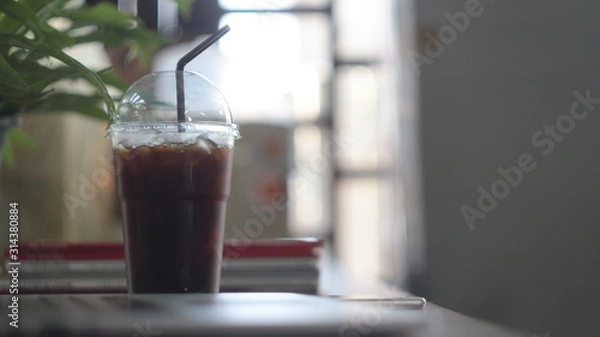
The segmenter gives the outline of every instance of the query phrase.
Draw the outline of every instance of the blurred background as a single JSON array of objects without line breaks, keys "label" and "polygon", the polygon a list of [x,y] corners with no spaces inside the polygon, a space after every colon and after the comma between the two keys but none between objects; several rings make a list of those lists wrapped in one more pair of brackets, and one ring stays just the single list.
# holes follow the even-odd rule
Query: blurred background
[{"label": "blurred background", "polygon": [[[173,70],[178,59],[221,25],[228,24],[232,31],[217,44],[196,59],[185,68],[203,74],[217,85],[227,98],[243,137],[236,145],[231,197],[228,206],[226,235],[233,239],[247,221],[257,217],[255,209],[270,207],[275,196],[286,194],[288,201],[258,238],[293,236],[318,236],[332,243],[332,251],[352,273],[374,276],[382,275],[391,280],[399,279],[405,254],[401,253],[406,240],[401,202],[399,132],[400,104],[409,104],[400,98],[398,8],[394,1],[380,1],[370,4],[363,1],[293,0],[238,1],[234,0],[197,0],[189,16],[180,14],[176,3],[170,0],[113,1],[121,10],[136,14],[150,27],[163,34],[170,42],[153,57],[151,71]],[[104,138],[106,123],[68,114],[46,117],[34,116],[23,118],[21,124],[37,140],[37,151],[19,151],[17,166],[2,169],[3,198],[19,200],[23,206],[22,235],[29,240],[47,240],[56,239],[78,241],[121,240],[121,229],[109,141]],[[91,68],[99,69],[113,65],[132,81],[148,72],[122,60],[120,51],[110,50],[108,55],[102,45],[88,45],[68,51]],[[88,0],[89,5],[106,1]]]},{"label": "blurred background", "polygon": [[[600,5],[594,2],[459,0],[263,0],[198,0],[190,21],[178,15],[176,6],[168,1],[121,1],[122,10],[134,11],[173,42],[154,57],[153,70],[173,69],[176,60],[205,34],[226,22],[233,29],[218,45],[188,67],[208,76],[224,91],[244,137],[237,143],[232,194],[228,211],[228,236],[235,236],[233,228],[256,216],[251,207],[264,207],[279,193],[287,194],[289,203],[260,237],[316,236],[328,239],[340,264],[355,275],[380,277],[449,309],[539,335],[562,336],[593,336],[600,330],[600,225],[600,155],[599,119],[594,113],[594,98],[600,96],[600,42],[598,14]],[[56,239],[87,241],[122,239],[108,142],[104,137],[106,123],[66,115],[28,117],[20,122],[40,144],[38,150],[18,152],[18,166],[1,168],[2,199],[20,201],[22,235],[29,240]],[[482,211],[477,200],[503,177],[497,170],[518,166],[521,154],[530,154],[537,166],[512,186],[491,211]],[[112,63],[101,45],[70,51],[98,68]],[[568,116],[574,103],[589,115],[570,124]],[[548,153],[531,138],[538,133],[555,147]],[[573,93],[594,97],[586,104]]]}]

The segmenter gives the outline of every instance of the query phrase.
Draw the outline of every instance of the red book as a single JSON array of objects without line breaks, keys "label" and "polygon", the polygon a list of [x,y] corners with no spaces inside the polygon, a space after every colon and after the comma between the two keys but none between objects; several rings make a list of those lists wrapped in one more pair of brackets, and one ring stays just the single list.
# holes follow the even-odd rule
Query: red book
[{"label": "red book", "polygon": [[[18,260],[25,260],[98,260],[124,259],[124,248],[122,242],[105,242],[85,243],[63,242],[21,242],[18,248]],[[323,242],[317,239],[309,238],[295,239],[280,239],[244,241],[238,240],[225,242],[223,252],[223,258],[278,258],[301,257],[317,257]],[[4,256],[9,257],[8,249],[4,249]]]}]

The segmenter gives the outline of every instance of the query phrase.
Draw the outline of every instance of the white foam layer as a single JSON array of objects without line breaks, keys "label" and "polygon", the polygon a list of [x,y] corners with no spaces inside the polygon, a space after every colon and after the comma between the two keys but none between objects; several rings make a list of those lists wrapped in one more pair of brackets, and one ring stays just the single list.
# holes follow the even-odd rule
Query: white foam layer
[{"label": "white foam layer", "polygon": [[111,125],[108,132],[108,136],[113,140],[113,147],[124,146],[122,147],[133,148],[140,146],[156,146],[174,144],[189,145],[198,144],[204,147],[215,146],[223,146],[232,148],[235,140],[240,137],[238,130],[237,125],[233,124],[217,123],[204,124],[194,123],[161,123],[157,124],[147,123],[124,123]]}]

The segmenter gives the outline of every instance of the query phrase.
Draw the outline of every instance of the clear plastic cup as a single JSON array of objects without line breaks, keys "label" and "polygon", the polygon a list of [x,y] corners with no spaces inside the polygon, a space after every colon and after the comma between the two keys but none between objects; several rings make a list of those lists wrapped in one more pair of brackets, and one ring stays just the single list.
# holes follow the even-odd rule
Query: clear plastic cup
[{"label": "clear plastic cup", "polygon": [[152,73],[140,79],[127,90],[119,104],[108,131],[112,142],[123,224],[127,269],[128,289],[130,293],[216,293],[219,289],[226,204],[230,189],[231,171],[234,142],[240,136],[226,101],[215,85],[197,73],[179,72],[185,100],[185,121],[178,120],[177,71]]}]

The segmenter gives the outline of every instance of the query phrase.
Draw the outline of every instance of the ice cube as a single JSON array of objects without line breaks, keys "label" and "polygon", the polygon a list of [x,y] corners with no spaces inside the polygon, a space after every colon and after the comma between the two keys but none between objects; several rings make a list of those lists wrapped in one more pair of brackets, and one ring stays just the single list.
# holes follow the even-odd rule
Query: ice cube
[{"label": "ice cube", "polygon": [[202,136],[198,136],[195,140],[196,145],[200,148],[204,150],[209,154],[213,151],[212,150],[217,148],[217,144],[211,140]]},{"label": "ice cube", "polygon": [[150,144],[150,145],[155,146],[163,145],[166,144],[167,141],[165,137],[159,136],[157,136],[153,138]]}]

